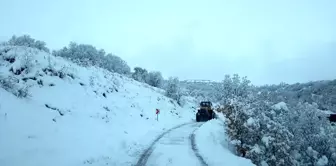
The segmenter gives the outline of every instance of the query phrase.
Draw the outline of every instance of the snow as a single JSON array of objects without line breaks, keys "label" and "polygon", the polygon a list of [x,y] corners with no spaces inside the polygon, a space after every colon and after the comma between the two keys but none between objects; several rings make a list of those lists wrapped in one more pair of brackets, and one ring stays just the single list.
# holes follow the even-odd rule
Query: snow
[{"label": "snow", "polygon": [[326,114],[327,115],[334,114],[336,113],[329,110],[319,110],[320,112]]},{"label": "snow", "polygon": [[215,110],[214,110],[216,114],[217,120],[219,120],[223,122],[224,123],[225,123],[226,119],[224,114]]},{"label": "snow", "polygon": [[184,165],[201,166],[195,155],[190,147],[190,136],[193,132],[200,124],[194,123],[190,124],[186,125],[176,129],[168,133],[162,138],[159,140],[152,152],[152,155],[150,156],[146,165],[151,166],[160,166],[173,165],[175,166]]},{"label": "snow", "polygon": [[[187,103],[183,108],[178,106],[176,102],[162,95],[164,91],[138,82],[124,76],[93,67],[86,68],[80,67],[61,58],[50,56],[49,54],[25,47],[15,47],[3,56],[15,57],[15,63],[0,60],[0,73],[4,76],[12,76],[20,80],[18,87],[31,86],[30,91],[31,97],[20,99],[0,87],[0,165],[12,166],[19,165],[33,166],[46,165],[82,165],[87,162],[91,163],[104,162],[120,165],[129,165],[156,135],[177,124],[193,120],[195,103]],[[12,67],[17,68],[22,67],[22,55],[27,51],[31,52],[33,66],[29,73],[23,73],[19,75],[15,75],[8,70]],[[63,70],[74,75],[75,79],[68,77],[62,79],[57,76],[52,76],[42,72],[51,64],[55,71]],[[155,108],[160,109],[159,121],[156,121]],[[29,79],[25,83],[21,78],[37,77],[36,81]],[[43,82],[43,86],[36,83],[40,78]],[[58,109],[59,111],[47,108],[46,105]],[[52,82],[56,86],[49,86]],[[64,113],[62,117],[59,112]],[[105,93],[106,99],[102,94]]]},{"label": "snow", "polygon": [[262,161],[261,164],[261,166],[269,166],[266,161]]},{"label": "snow", "polygon": [[255,144],[251,150],[251,152],[254,152],[260,154],[262,152],[258,144]]},{"label": "snow", "polygon": [[270,136],[263,136],[262,139],[262,141],[265,145],[267,148],[269,146],[269,142],[275,139]]},{"label": "snow", "polygon": [[325,156],[323,156],[318,160],[317,165],[318,166],[324,166],[328,165],[328,158]]},{"label": "snow", "polygon": [[287,111],[289,110],[286,103],[284,102],[280,102],[278,103],[274,105],[273,104],[273,109],[278,110],[282,110],[280,109]]},{"label": "snow", "polygon": [[[0,61],[0,75],[5,78],[10,76],[16,80],[14,89],[28,87],[30,96],[26,98],[18,98],[10,91],[0,88],[0,165],[9,166],[23,165],[28,166],[57,166],[108,165],[132,165],[153,140],[161,133],[179,124],[194,121],[196,104],[194,99],[190,97],[185,98],[186,103],[182,108],[173,100],[164,96],[165,91],[134,80],[125,76],[109,72],[103,69],[94,67],[81,67],[62,58],[51,56],[50,54],[26,47],[5,47],[11,49],[1,54]],[[210,159],[209,163],[220,163],[232,165],[251,165],[249,160],[238,157],[227,150],[226,143],[218,141],[225,139],[224,129],[221,121],[215,120],[203,125],[196,136],[202,153]],[[18,69],[27,67],[21,74],[16,75],[9,69]],[[159,119],[157,122],[155,112],[156,108],[160,109]],[[16,58],[13,63],[2,59],[9,58]],[[5,48],[0,47],[0,51]],[[43,85],[37,82],[41,81]],[[173,154],[174,150],[169,152]],[[198,161],[189,161],[193,163]]]},{"label": "snow", "polygon": [[250,166],[255,165],[251,161],[245,158],[239,157],[235,155],[230,151],[228,150],[229,148],[228,138],[226,137],[224,125],[222,121],[217,119],[215,119],[205,123],[196,131],[196,140],[200,154],[204,157],[205,161],[208,165],[219,165],[242,166]]},{"label": "snow", "polygon": [[247,121],[247,125],[250,126],[252,126],[255,122],[255,118],[254,120],[251,116]]},{"label": "snow", "polygon": [[317,159],[318,156],[318,152],[311,147],[308,147],[306,151],[306,152],[309,156]]}]

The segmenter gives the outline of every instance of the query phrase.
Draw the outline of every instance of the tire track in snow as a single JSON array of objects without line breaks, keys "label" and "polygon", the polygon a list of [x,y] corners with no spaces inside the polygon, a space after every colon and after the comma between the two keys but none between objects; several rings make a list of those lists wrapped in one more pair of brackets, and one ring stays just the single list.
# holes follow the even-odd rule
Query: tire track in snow
[{"label": "tire track in snow", "polygon": [[194,129],[189,131],[191,131],[189,135],[188,133],[187,139],[189,143],[186,144],[190,146],[189,147],[195,155],[197,157],[194,159],[198,159],[201,166],[208,166],[203,158],[198,152],[198,150],[196,146],[195,137],[195,131],[204,123],[200,123],[190,122],[189,123],[185,123],[172,128],[164,132],[157,137],[144,152],[143,152],[135,165],[136,166],[146,166],[148,163],[148,161],[151,156],[153,152],[156,148],[155,147],[159,142],[159,141],[163,139],[164,136],[178,129],[188,125],[191,125],[191,129]]},{"label": "tire track in snow", "polygon": [[195,123],[193,122],[188,122],[190,123],[185,123],[172,128],[164,132],[157,137],[150,145],[142,154],[137,162],[138,163],[134,166],[145,166],[154,149],[154,145],[164,136],[170,132],[176,129],[180,128],[189,124]]},{"label": "tire track in snow", "polygon": [[[204,159],[200,154],[197,148],[196,142],[195,139],[195,133],[198,128],[196,128],[192,133],[189,138],[190,138],[191,147],[195,155],[198,159],[200,162],[202,166],[208,166],[208,165],[205,161]],[[201,126],[200,124],[199,128]]]}]

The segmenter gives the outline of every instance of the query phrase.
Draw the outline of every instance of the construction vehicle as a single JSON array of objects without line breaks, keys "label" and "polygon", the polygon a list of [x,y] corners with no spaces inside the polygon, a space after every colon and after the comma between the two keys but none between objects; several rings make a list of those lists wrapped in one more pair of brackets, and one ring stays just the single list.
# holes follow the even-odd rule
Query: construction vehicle
[{"label": "construction vehicle", "polygon": [[336,114],[330,114],[328,118],[330,122],[336,122]]},{"label": "construction vehicle", "polygon": [[196,115],[196,121],[199,122],[204,122],[215,118],[215,112],[213,111],[212,104],[210,101],[203,101],[201,102],[200,103],[200,107],[197,112]]}]

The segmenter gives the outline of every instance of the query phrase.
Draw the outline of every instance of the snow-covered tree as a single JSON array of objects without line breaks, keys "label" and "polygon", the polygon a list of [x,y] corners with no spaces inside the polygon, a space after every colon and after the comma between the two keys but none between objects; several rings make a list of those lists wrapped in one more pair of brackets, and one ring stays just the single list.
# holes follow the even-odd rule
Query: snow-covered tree
[{"label": "snow-covered tree", "polygon": [[92,45],[84,44],[78,44],[74,42],[71,42],[68,47],[69,48],[65,47],[62,49],[57,51],[53,51],[53,55],[56,56],[60,56],[68,59],[80,65],[85,66],[97,66],[101,63],[103,59],[103,55],[99,54],[98,50],[93,46]]},{"label": "snow-covered tree", "polygon": [[247,98],[251,92],[251,88],[250,81],[246,78],[248,77],[239,78],[241,77],[237,74],[234,74],[232,78],[230,75],[225,75],[222,85],[217,87],[218,91],[219,94],[215,95],[218,97],[216,98],[221,97],[220,101],[224,102],[225,103],[234,98],[238,98],[243,99]]},{"label": "snow-covered tree", "polygon": [[16,83],[17,83],[18,80],[14,77],[8,76],[9,77],[5,77],[1,72],[0,75],[0,87],[4,89],[9,92],[14,93],[16,91],[17,87]]},{"label": "snow-covered tree", "polygon": [[286,128],[279,123],[275,121],[271,114],[272,110],[270,106],[268,106],[266,102],[255,100],[248,102],[244,101],[232,100],[225,107],[223,111],[227,120],[227,132],[237,148],[237,153],[251,159],[254,163],[259,164],[264,162],[270,165],[292,165],[295,161],[290,155],[290,143],[293,136]]},{"label": "snow-covered tree", "polygon": [[151,72],[148,73],[148,78],[147,83],[152,86],[156,87],[161,88],[163,83],[163,78],[161,72],[155,71]]},{"label": "snow-covered tree", "polygon": [[304,103],[307,102],[310,104],[317,103],[319,109],[324,110],[332,110],[330,111],[336,110],[336,80],[329,81],[320,81],[304,83],[302,84],[298,83],[290,85],[284,83],[277,85],[271,85],[256,87],[256,91],[263,93],[263,98],[276,103],[281,101],[285,102],[290,105],[294,105],[300,102]]},{"label": "snow-covered tree", "polygon": [[167,84],[166,91],[166,96],[171,98],[177,101],[177,103],[181,105],[182,104],[181,101],[182,94],[181,93],[179,85],[179,79],[176,77],[170,77]]},{"label": "snow-covered tree", "polygon": [[64,48],[57,51],[53,51],[53,55],[63,57],[68,59],[75,63],[79,64],[79,65],[87,67],[88,66],[95,66],[103,68],[108,70],[112,72],[115,72],[121,74],[126,74],[126,75],[130,73],[130,68],[124,60],[117,56],[112,54],[109,54],[105,55],[106,53],[103,49],[97,50],[94,46],[86,44],[78,44],[74,42],[70,42],[69,46]]},{"label": "snow-covered tree", "polygon": [[281,83],[278,85],[266,85],[259,88],[249,84],[252,83],[245,77],[241,78],[236,74],[232,76],[226,75],[221,84],[216,84],[212,89],[210,84],[204,84],[199,86],[194,83],[185,83],[190,95],[206,97],[204,96],[213,95],[214,101],[221,101],[222,105],[219,111],[225,114],[227,126],[226,130],[228,135],[236,147],[237,153],[251,159],[257,165],[265,164],[272,165],[336,165],[336,146],[334,142],[336,141],[336,127],[331,125],[324,110],[336,111],[336,80],[330,81],[323,81],[289,85],[285,83]]},{"label": "snow-covered tree", "polygon": [[261,143],[259,140],[258,144],[259,146],[262,150],[261,156],[263,156],[263,160],[261,161],[265,161],[268,165],[280,165],[284,166],[289,165],[294,165],[295,161],[293,157],[291,155],[291,146],[290,148],[292,138],[294,137],[292,133],[290,133],[286,127],[275,121],[270,117],[264,114],[260,114],[263,116],[260,120],[260,124],[261,128],[260,127]]},{"label": "snow-covered tree", "polygon": [[135,67],[134,69],[134,73],[132,74],[132,78],[140,82],[142,82],[147,83],[148,81],[148,71],[146,69],[139,67]]},{"label": "snow-covered tree", "polygon": [[321,111],[317,109],[318,105],[313,105],[306,103],[298,103],[291,112],[286,123],[289,130],[295,135],[295,139],[293,139],[293,143],[291,146],[296,149],[301,156],[302,157],[298,159],[302,165],[315,165],[320,159],[325,158],[329,159],[328,162],[336,164],[335,157],[333,160],[333,155],[336,155],[335,150],[336,146],[334,143],[336,140],[336,130],[334,126],[331,126],[326,117],[326,114]]},{"label": "snow-covered tree", "polygon": [[225,100],[233,98],[233,90],[234,92],[233,82],[230,75],[225,75],[225,79],[223,81],[223,85],[221,91],[218,92],[223,94],[222,97],[224,97],[220,100],[224,100],[225,102]]},{"label": "snow-covered tree", "polygon": [[[101,63],[101,67],[113,72],[120,73],[118,74],[123,74],[127,75],[130,74],[130,68],[126,62],[124,60],[117,56],[112,54],[108,54],[104,57],[104,61],[102,62]],[[102,50],[101,53],[102,55]]]},{"label": "snow-covered tree", "polygon": [[46,47],[46,43],[44,41],[36,40],[32,38],[28,35],[25,35],[17,37],[14,34],[11,39],[7,42],[5,43],[9,45],[20,46],[24,46],[38,49],[49,53],[51,51]]}]

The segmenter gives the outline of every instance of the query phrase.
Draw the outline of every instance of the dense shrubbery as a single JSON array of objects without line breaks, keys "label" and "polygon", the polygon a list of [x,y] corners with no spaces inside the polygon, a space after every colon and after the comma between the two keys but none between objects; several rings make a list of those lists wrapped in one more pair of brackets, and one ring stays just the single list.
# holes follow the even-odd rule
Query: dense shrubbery
[{"label": "dense shrubbery", "polygon": [[232,78],[231,77],[230,75],[226,75],[225,78],[220,86],[218,86],[216,91],[217,95],[216,95],[218,99],[220,102],[225,104],[227,101],[233,98],[238,98],[243,99],[247,98],[251,95],[250,92],[251,92],[250,89],[252,88],[248,79],[247,81],[247,77],[239,78],[241,77],[237,74],[234,74]]},{"label": "dense shrubbery", "polygon": [[280,101],[287,101],[285,96],[281,95],[279,91],[263,89],[262,93],[249,85],[249,82],[245,77],[242,81],[237,75],[232,78],[227,76],[221,88],[222,97],[224,105],[219,110],[225,114],[227,126],[227,132],[230,138],[236,147],[237,153],[251,159],[257,165],[265,164],[272,165],[320,165],[336,165],[336,146],[334,143],[336,140],[336,128],[329,123],[324,112],[318,109],[320,103],[315,103],[301,102],[296,98],[296,102],[286,103]]},{"label": "dense shrubbery", "polygon": [[94,46],[86,44],[79,44],[72,42],[71,42],[68,47],[64,47],[64,48],[57,51],[53,51],[52,55],[63,57],[79,65],[87,67],[88,66],[95,66],[103,68],[109,70],[109,71],[118,73],[123,74],[130,74],[130,68],[125,61],[120,58],[120,57],[110,54],[106,54],[104,50],[103,49],[99,50],[97,50]]},{"label": "dense shrubbery", "polygon": [[163,78],[161,74],[161,72],[155,71],[151,71],[153,72],[149,72],[148,77],[148,81],[147,83],[152,86],[157,87],[162,87],[163,83]]},{"label": "dense shrubbery", "polygon": [[180,84],[182,90],[183,88],[183,94],[187,96],[191,96],[195,97],[198,101],[203,101],[207,100],[208,101],[217,101],[219,97],[214,95],[215,93],[219,88],[222,84],[220,84],[216,82],[209,83],[207,82],[197,82],[181,81]]},{"label": "dense shrubbery", "polygon": [[[207,100],[215,102],[219,102],[223,103],[227,99],[231,98],[233,95],[237,95],[242,97],[247,97],[248,94],[244,94],[249,88],[253,88],[250,86],[250,82],[246,77],[240,78],[238,74],[234,74],[232,79],[230,75],[226,75],[224,80],[221,82],[189,82],[185,81],[181,82],[181,88],[182,86],[186,90],[186,94],[194,97],[199,99],[200,100]],[[245,96],[241,96],[242,94],[247,95]],[[233,87],[237,87],[238,88],[233,88]],[[230,89],[225,89],[225,88],[229,88]]]},{"label": "dense shrubbery", "polygon": [[149,73],[146,69],[138,67],[136,67],[135,66],[134,71],[132,74],[132,78],[140,82],[143,82],[148,84],[154,87],[162,88],[163,84],[163,78],[160,72],[156,71],[150,72]]},{"label": "dense shrubbery", "polygon": [[135,67],[134,70],[134,72],[132,74],[132,78],[140,82],[147,82],[148,78],[148,71],[145,69],[139,67]]},{"label": "dense shrubbery", "polygon": [[181,105],[183,104],[181,99],[182,99],[181,89],[180,88],[179,83],[179,79],[176,77],[170,77],[167,83],[166,92],[166,96],[171,98],[177,101],[178,104]]},{"label": "dense shrubbery", "polygon": [[279,85],[269,85],[263,86],[256,88],[256,91],[260,92],[262,96],[266,99],[276,102],[284,101],[289,104],[294,104],[298,102],[307,102],[311,104],[316,103],[319,109],[324,110],[332,110],[330,111],[336,110],[336,79],[331,81],[319,81],[300,84],[299,83],[291,85],[283,83]]},{"label": "dense shrubbery", "polygon": [[17,84],[19,80],[16,78],[11,76],[5,77],[0,73],[0,88],[2,88],[7,91],[13,94],[19,98],[25,98],[30,96],[29,90],[29,86],[21,86]]},{"label": "dense shrubbery", "polygon": [[17,37],[14,34],[11,39],[7,42],[3,44],[7,45],[20,46],[24,46],[38,49],[49,53],[51,51],[46,47],[46,43],[44,41],[36,40],[32,38],[28,35],[25,35]]},{"label": "dense shrubbery", "polygon": [[97,66],[108,70],[112,72],[115,72],[120,74],[129,75],[131,74],[132,78],[140,82],[146,83],[152,86],[161,88],[162,86],[163,78],[160,72],[149,72],[145,69],[139,67],[135,67],[133,73],[131,73],[130,68],[124,60],[117,56],[112,54],[106,54],[104,50],[98,50],[91,45],[82,44],[78,44],[71,42],[69,46],[57,51],[53,51],[53,55],[63,57],[68,59],[75,63],[76,63],[82,66]]}]

